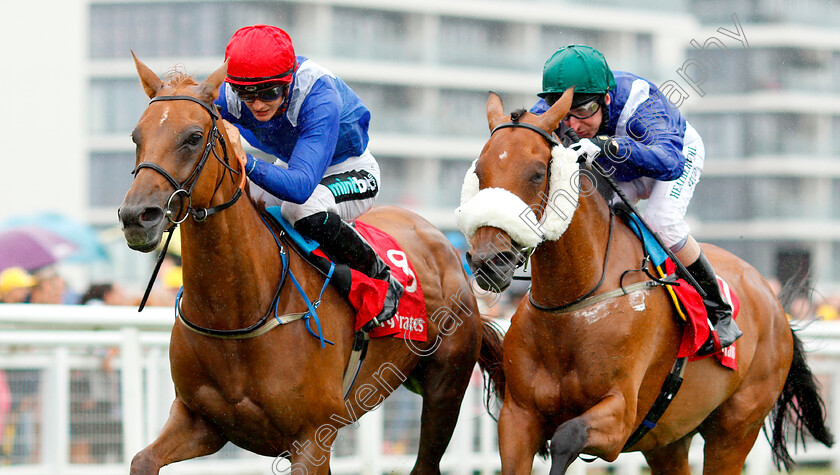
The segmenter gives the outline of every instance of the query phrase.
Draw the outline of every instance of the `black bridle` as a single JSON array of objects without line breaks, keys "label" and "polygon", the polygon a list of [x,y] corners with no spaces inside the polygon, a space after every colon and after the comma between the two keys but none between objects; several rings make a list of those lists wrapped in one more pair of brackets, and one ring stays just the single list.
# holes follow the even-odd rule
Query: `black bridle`
[{"label": "black bridle", "polygon": [[[191,194],[210,155],[211,151],[216,159],[229,171],[233,174],[241,173],[232,168],[229,163],[229,158],[225,141],[218,127],[219,114],[212,105],[189,95],[157,96],[151,99],[150,104],[160,101],[186,100],[199,104],[210,114],[212,123],[209,135],[199,162],[184,182],[180,183],[168,172],[158,164],[146,161],[139,163],[132,172],[136,178],[138,172],[144,168],[148,168],[158,173],[166,179],[175,189],[167,201],[166,210],[166,216],[174,226],[167,230],[169,234],[165,242],[152,273],[149,283],[139,306],[138,312],[143,310],[167,251],[175,227],[190,216],[197,222],[204,221],[210,216],[230,207],[241,197],[243,188],[244,182],[237,188],[232,198],[226,202],[210,208],[192,208]],[[184,197],[177,214],[181,213],[186,202],[186,210],[182,218],[174,220],[171,208],[173,199],[181,193]],[[220,142],[223,152],[223,157],[219,156],[215,148],[216,141]],[[216,190],[220,186],[224,178],[217,183]]]},{"label": "black bridle", "polygon": [[[138,164],[132,173],[136,176],[139,171],[144,168],[152,169],[161,175],[173,186],[175,190],[167,201],[166,216],[173,224],[179,224],[192,215],[195,221],[201,222],[211,215],[219,212],[231,206],[241,197],[242,189],[238,188],[230,200],[218,206],[207,208],[193,208],[191,202],[191,194],[194,188],[211,152],[222,165],[233,174],[240,174],[229,165],[229,159],[226,145],[217,125],[219,115],[213,106],[192,96],[181,95],[155,97],[151,99],[150,104],[159,101],[187,100],[199,104],[210,114],[212,122],[210,131],[200,160],[187,179],[180,183],[168,172],[156,163],[146,161]],[[175,217],[183,211],[183,202],[187,203],[186,211],[180,219],[173,218],[173,213],[171,207],[173,199],[180,194],[184,195],[182,205]],[[215,147],[216,140],[222,145],[223,157],[219,157]]]}]

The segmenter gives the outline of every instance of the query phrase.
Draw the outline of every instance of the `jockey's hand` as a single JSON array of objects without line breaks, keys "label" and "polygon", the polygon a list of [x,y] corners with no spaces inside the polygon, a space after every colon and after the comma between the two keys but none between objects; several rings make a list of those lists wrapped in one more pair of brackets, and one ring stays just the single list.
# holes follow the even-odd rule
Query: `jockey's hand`
[{"label": "jockey's hand", "polygon": [[592,163],[598,156],[613,157],[618,157],[618,144],[614,139],[606,135],[601,135],[588,139],[582,139],[578,142],[568,147],[577,153],[579,163],[585,163],[588,168]]},{"label": "jockey's hand", "polygon": [[246,174],[250,174],[254,167],[255,159],[245,153],[241,141],[240,131],[231,123],[223,119],[222,121],[228,138],[228,149],[235,157],[239,162],[245,164]]},{"label": "jockey's hand", "polygon": [[226,132],[228,137],[228,143],[229,151],[233,153],[238,160],[245,161],[246,154],[244,151],[242,144],[239,130],[232,124],[226,120],[222,120]]},{"label": "jockey's hand", "polygon": [[581,140],[573,128],[569,127],[565,127],[561,132],[559,137],[562,145],[567,148]]}]

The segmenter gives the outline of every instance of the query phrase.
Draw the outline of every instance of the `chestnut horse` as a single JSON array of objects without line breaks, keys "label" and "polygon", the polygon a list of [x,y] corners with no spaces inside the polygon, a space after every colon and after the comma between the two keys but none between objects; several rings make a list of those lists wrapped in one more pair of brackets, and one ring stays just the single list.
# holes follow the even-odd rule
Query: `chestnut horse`
[{"label": "chestnut horse", "polygon": [[[535,453],[545,449],[550,438],[551,474],[562,474],[581,453],[613,462],[622,451],[642,451],[653,474],[689,474],[688,451],[691,438],[698,432],[705,440],[704,474],[739,474],[768,413],[774,408],[774,452],[787,466],[791,461],[784,444],[784,422],[794,417],[801,433],[803,425],[823,443],[833,443],[824,422],[824,406],[797,339],[790,328],[782,306],[763,277],[748,264],[718,247],[702,246],[718,272],[741,298],[738,324],[744,334],[737,342],[737,370],[726,369],[712,357],[687,363],[682,386],[654,429],[629,448],[624,445],[648,413],[675,361],[682,331],[664,287],[632,284],[651,279],[642,272],[628,272],[644,266],[640,241],[625,224],[618,222],[592,181],[596,175],[578,164],[574,153],[558,145],[553,132],[570,108],[571,90],[541,117],[520,110],[506,116],[501,99],[492,92],[486,106],[491,136],[464,182],[458,220],[471,245],[468,258],[482,288],[500,291],[509,285],[515,268],[525,260],[523,248],[531,249],[531,293],[520,302],[504,340],[504,401],[499,418],[499,439],[503,475],[530,474]],[[598,300],[598,296],[622,287],[629,292]],[[589,295],[595,296],[567,309],[562,307]]]},{"label": "chestnut horse", "polygon": [[247,450],[267,456],[284,456],[307,474],[328,474],[330,451],[338,430],[374,408],[409,376],[423,397],[420,443],[414,474],[440,474],[439,463],[451,437],[465,390],[478,357],[499,355],[501,339],[479,314],[471,288],[456,251],[436,228],[415,214],[395,207],[376,208],[363,216],[363,220],[393,235],[413,263],[424,295],[427,314],[427,342],[408,342],[390,337],[371,339],[366,358],[346,400],[341,386],[354,341],[354,311],[332,286],[327,286],[317,308],[323,337],[335,344],[324,346],[309,334],[304,321],[295,321],[261,334],[252,332],[239,339],[197,333],[186,326],[185,318],[197,327],[233,334],[242,329],[253,329],[262,315],[298,315],[309,308],[297,289],[281,283],[296,279],[310,300],[315,301],[326,279],[297,254],[282,233],[269,229],[250,199],[238,199],[245,183],[242,163],[228,163],[225,131],[212,104],[227,73],[225,64],[200,84],[183,74],[173,74],[165,82],[135,57],[135,62],[144,90],[152,100],[132,134],[137,153],[135,178],[118,212],[128,246],[147,253],[158,246],[163,232],[182,220],[183,290],[179,318],[171,333],[170,360],[176,395],[167,422],[158,438],[135,456],[131,464],[131,474],[157,474],[162,465],[214,453],[229,441]]}]

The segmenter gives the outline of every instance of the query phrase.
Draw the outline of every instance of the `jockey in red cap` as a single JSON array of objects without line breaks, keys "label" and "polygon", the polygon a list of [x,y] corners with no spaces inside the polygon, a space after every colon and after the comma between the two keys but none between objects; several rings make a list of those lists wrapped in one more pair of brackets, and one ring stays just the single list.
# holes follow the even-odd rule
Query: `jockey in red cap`
[{"label": "jockey in red cap", "polygon": [[[222,85],[216,104],[220,107],[235,153],[247,159],[246,171],[252,183],[251,195],[254,200],[263,200],[267,206],[280,206],[282,214],[301,233],[318,241],[326,254],[336,262],[333,282],[355,307],[360,298],[351,295],[357,288],[351,269],[384,282],[387,289],[382,309],[362,330],[369,331],[394,316],[404,287],[391,275],[390,269],[348,222],[354,220],[372,206],[380,191],[380,168],[368,149],[370,112],[355,93],[341,79],[308,58],[296,55],[289,35],[280,28],[267,25],[255,25],[239,29],[232,37],[224,53],[228,64],[226,83]],[[254,146],[277,159],[272,164],[244,153],[239,134]]]}]

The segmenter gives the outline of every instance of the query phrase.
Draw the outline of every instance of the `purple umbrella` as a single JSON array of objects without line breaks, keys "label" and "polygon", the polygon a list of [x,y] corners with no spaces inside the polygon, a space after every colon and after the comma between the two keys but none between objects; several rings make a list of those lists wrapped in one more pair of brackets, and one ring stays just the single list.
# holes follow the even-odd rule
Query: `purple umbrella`
[{"label": "purple umbrella", "polygon": [[0,270],[10,267],[17,266],[22,267],[28,271],[32,271],[44,266],[53,264],[73,254],[79,250],[78,246],[72,242],[54,233],[38,227],[25,226],[10,229],[0,233]]}]

